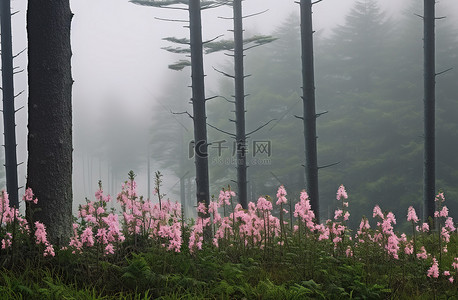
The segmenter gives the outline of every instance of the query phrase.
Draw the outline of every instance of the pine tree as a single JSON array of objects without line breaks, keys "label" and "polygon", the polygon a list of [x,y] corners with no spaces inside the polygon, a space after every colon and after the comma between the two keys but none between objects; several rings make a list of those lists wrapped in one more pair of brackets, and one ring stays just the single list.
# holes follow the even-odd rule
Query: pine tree
[{"label": "pine tree", "polygon": [[15,120],[15,110],[14,99],[15,101],[13,76],[14,76],[12,43],[11,24],[11,15],[10,0],[0,1],[1,36],[1,42],[2,50],[1,54],[2,60],[2,82],[3,104],[4,134],[5,157],[6,179],[6,185],[11,207],[19,208],[18,185],[17,166]]},{"label": "pine tree", "polygon": [[72,14],[70,8],[69,0],[56,1],[46,0],[28,1],[27,16],[28,62],[28,82],[29,90],[28,113],[28,148],[27,187],[31,188],[38,199],[38,209],[33,213],[34,221],[38,220],[46,225],[49,242],[58,245],[66,245],[72,233],[72,110],[71,102],[72,96],[71,56],[70,29]]}]

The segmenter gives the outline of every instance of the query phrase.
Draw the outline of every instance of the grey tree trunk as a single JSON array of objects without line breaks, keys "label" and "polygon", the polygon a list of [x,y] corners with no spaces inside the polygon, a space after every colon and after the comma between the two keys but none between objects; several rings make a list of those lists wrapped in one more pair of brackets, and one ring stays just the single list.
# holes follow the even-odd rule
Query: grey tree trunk
[{"label": "grey tree trunk", "polygon": [[28,150],[27,187],[32,188],[38,200],[39,211],[34,212],[34,219],[43,222],[47,229],[48,239],[51,243],[62,246],[67,244],[72,232],[72,101],[71,51],[70,36],[71,19],[73,15],[70,9],[69,0],[34,0],[28,1],[27,16],[28,56],[28,82],[29,90],[28,113]]},{"label": "grey tree trunk", "polygon": [[424,191],[425,219],[434,218],[435,204],[435,128],[435,45],[435,0],[424,0],[424,87],[424,172]]},{"label": "grey tree trunk", "polygon": [[203,54],[202,28],[201,21],[201,5],[200,0],[189,0],[190,43],[191,49],[192,104],[193,108],[194,138],[195,145],[194,149],[195,153],[196,181],[196,189],[197,203],[204,203],[208,207],[210,202],[209,187],[208,158],[207,126],[206,123],[206,103],[204,81]]},{"label": "grey tree trunk", "polygon": [[17,167],[16,140],[15,125],[14,85],[13,78],[14,74],[13,65],[12,40],[11,27],[11,15],[10,0],[0,0],[0,7],[1,29],[1,47],[2,52],[1,56],[2,62],[2,79],[3,101],[4,138],[5,156],[6,180],[6,185],[11,207],[19,208],[18,188]]},{"label": "grey tree trunk", "polygon": [[317,222],[319,219],[319,201],[318,178],[317,151],[316,121],[315,96],[314,73],[313,40],[312,17],[312,0],[300,0],[301,34],[302,61],[303,97],[303,108],[304,114],[303,118],[305,146],[305,169],[306,189],[310,199],[311,206],[315,214]]},{"label": "grey tree trunk", "polygon": [[245,100],[244,77],[244,51],[243,28],[242,5],[242,0],[234,0],[233,3],[234,31],[234,58],[235,92],[235,105],[236,127],[236,142],[237,164],[237,172],[238,198],[239,202],[244,209],[248,209],[247,192],[247,173],[246,150],[245,111]]}]

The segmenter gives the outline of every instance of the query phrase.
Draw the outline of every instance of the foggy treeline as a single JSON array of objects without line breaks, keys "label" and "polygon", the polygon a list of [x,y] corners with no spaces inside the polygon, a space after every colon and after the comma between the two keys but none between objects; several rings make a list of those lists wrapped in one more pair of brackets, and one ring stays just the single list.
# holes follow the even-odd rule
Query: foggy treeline
[{"label": "foggy treeline", "polygon": [[[317,119],[319,166],[334,165],[320,170],[321,216],[331,219],[335,206],[335,192],[340,183],[345,185],[351,197],[351,213],[358,217],[371,215],[373,207],[378,204],[400,216],[404,215],[406,207],[413,205],[422,214],[423,140],[423,67],[422,20],[414,14],[422,12],[422,4],[417,1],[409,1],[400,17],[389,18],[375,1],[360,1],[355,4],[343,23],[336,26],[327,35],[320,31],[315,34],[315,56],[317,113],[325,113]],[[285,186],[293,203],[297,200],[304,183],[302,131],[301,121],[295,117],[301,114],[300,26],[298,14],[293,14],[271,34],[279,40],[247,53],[247,73],[251,75],[247,81],[247,131],[256,128],[270,120],[276,120],[255,134],[248,141],[249,200],[254,201],[261,195],[273,195],[280,184]],[[180,112],[188,110],[188,74],[178,73],[166,88],[153,115],[152,134],[152,157],[161,162],[160,167],[178,177],[193,178],[193,160],[189,156],[189,143],[192,139],[191,120],[185,115],[171,115],[170,111]],[[458,125],[454,116],[458,113],[456,72],[452,71],[437,77],[437,189],[445,191],[451,212],[457,209],[458,186],[457,181]],[[221,187],[233,186],[236,178],[234,144],[230,137],[209,128],[211,193],[216,194]],[[452,16],[437,24],[437,72],[453,67],[457,60],[458,32]],[[227,131],[233,130],[233,104],[217,98],[208,104],[208,122]],[[229,80],[221,79],[217,94],[230,99],[233,87]],[[186,181],[187,190],[186,195],[190,196],[193,183],[191,179]],[[218,64],[229,71],[231,67],[230,61]],[[438,5],[439,16],[447,7]],[[179,184],[174,189],[179,198]],[[192,196],[187,203],[195,205]]]}]

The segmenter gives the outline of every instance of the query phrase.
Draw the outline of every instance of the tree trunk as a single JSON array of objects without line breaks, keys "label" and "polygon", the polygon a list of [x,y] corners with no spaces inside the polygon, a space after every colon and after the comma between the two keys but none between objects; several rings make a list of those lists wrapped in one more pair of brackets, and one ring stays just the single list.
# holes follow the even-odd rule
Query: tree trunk
[{"label": "tree trunk", "polygon": [[34,219],[44,223],[47,229],[48,239],[51,243],[63,246],[67,244],[72,231],[72,92],[70,31],[72,14],[68,0],[34,0],[28,1],[27,16],[28,54],[28,80],[29,90],[28,113],[28,150],[27,187],[31,187],[38,200],[38,210],[33,213]]},{"label": "tree trunk", "polygon": [[7,191],[9,195],[10,206],[13,207],[19,208],[18,189],[17,164],[15,122],[15,116],[13,72],[12,36],[11,33],[11,15],[10,0],[0,0],[0,7],[1,29],[1,41],[2,77],[3,103],[4,136],[5,156],[6,180]]},{"label": "tree trunk", "polygon": [[245,113],[245,102],[244,79],[244,53],[243,28],[242,5],[242,0],[234,0],[233,3],[234,29],[234,54],[235,88],[235,105],[236,127],[236,143],[237,167],[238,201],[244,209],[248,209],[247,196],[247,174],[246,151]]},{"label": "tree trunk", "polygon": [[424,133],[425,137],[424,144],[424,193],[425,215],[425,219],[434,218],[435,204],[435,117],[435,32],[435,0],[424,0],[424,87]]},{"label": "tree trunk", "polygon": [[196,176],[196,187],[197,203],[204,203],[208,207],[210,202],[209,189],[208,160],[208,151],[206,116],[206,105],[204,81],[203,56],[203,48],[201,18],[201,11],[200,0],[189,0],[189,7],[190,37],[191,50],[192,88],[193,121],[194,123],[195,158]]},{"label": "tree trunk", "polygon": [[317,150],[316,121],[315,96],[314,75],[313,42],[312,17],[312,0],[300,0],[301,16],[301,42],[302,54],[303,104],[304,117],[303,115],[305,147],[305,166],[306,190],[310,198],[311,206],[315,214],[317,222],[319,219],[319,202],[318,179]]}]

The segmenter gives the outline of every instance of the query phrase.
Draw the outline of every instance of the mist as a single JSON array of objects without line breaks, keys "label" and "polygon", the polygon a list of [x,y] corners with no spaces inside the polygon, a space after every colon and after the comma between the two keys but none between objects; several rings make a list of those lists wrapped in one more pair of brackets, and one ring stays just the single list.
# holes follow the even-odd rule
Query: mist
[{"label": "mist", "polygon": [[[168,169],[159,160],[161,145],[166,143],[153,137],[159,115],[165,115],[176,121],[178,127],[191,127],[191,120],[175,119],[169,111],[190,110],[189,70],[177,71],[168,70],[169,65],[183,57],[160,49],[171,45],[163,37],[188,37],[188,30],[180,23],[163,21],[159,18],[187,19],[186,12],[138,6],[123,0],[72,0],[71,5],[74,16],[72,24],[72,71],[74,80],[73,93],[74,170],[73,177],[74,209],[87,198],[92,198],[100,180],[105,190],[115,197],[131,168],[136,174],[140,194],[152,198],[151,186],[148,194],[147,171],[147,156],[151,155],[150,175],[157,169],[164,173],[163,190],[171,200],[179,200],[179,177],[175,171]],[[244,2],[245,15],[267,10],[262,14],[247,19],[244,24],[247,34],[273,35],[280,26],[299,13],[299,6],[292,1],[280,0],[248,0]],[[356,0],[325,0],[314,6],[314,27],[321,40],[317,42],[317,49],[325,49],[326,38],[331,37],[335,28],[344,24],[347,16]],[[208,96],[227,94],[228,84],[212,67],[231,69],[230,58],[219,53],[205,56],[206,80],[206,92]],[[220,35],[227,39],[231,38],[231,22],[220,18],[232,16],[229,8],[219,8],[203,12],[203,29],[204,39],[209,40]],[[18,169],[20,186],[25,186],[27,153],[27,111],[26,107],[17,114],[18,162],[25,162]],[[27,44],[25,24],[26,0],[13,0],[12,7],[20,12],[13,17],[13,45],[15,54],[25,48]],[[337,189],[340,184],[356,186],[357,182],[339,182],[334,178],[345,179],[345,157],[329,154],[328,149],[324,149],[322,158],[328,162],[343,161],[337,168],[323,171],[320,180],[326,188],[333,186]],[[300,182],[301,159],[288,178],[282,178],[277,182],[256,173],[255,166],[249,167],[254,180],[263,180],[270,183],[263,189],[259,186],[252,193],[254,197],[272,192],[274,187],[288,180]],[[209,172],[215,179],[212,183],[211,194],[218,195],[218,189],[229,184],[234,180],[232,166],[216,165]],[[16,107],[26,106],[27,100],[27,58],[25,53],[17,58],[14,64],[26,70],[15,77],[15,90],[26,92],[17,100]],[[317,78],[317,105],[320,109],[332,111],[333,101],[320,102],[322,98],[334,97],[339,94],[338,86],[330,86]],[[378,3],[388,19],[398,20],[406,11],[409,1],[382,0]],[[230,107],[221,105],[227,111],[215,112],[220,104],[212,102],[209,106],[209,119],[216,122],[230,118]],[[263,76],[255,71],[262,70],[252,58],[258,55],[256,49],[247,54],[247,64],[254,78]],[[173,104],[169,97],[174,89],[183,91],[183,106]],[[319,142],[326,148],[326,144],[336,137],[324,127],[321,131]],[[445,0],[438,3],[438,7],[454,8],[458,12],[458,3],[452,0]],[[446,22],[457,30],[456,15],[448,14],[453,9],[448,9]],[[268,53],[283,42],[278,40],[259,52],[267,57]],[[324,192],[325,207],[332,206],[333,190]],[[320,50],[315,53],[318,74],[330,72],[320,68]],[[336,114],[329,114],[317,127],[337,119]],[[255,92],[261,93],[259,86],[251,88],[248,80],[246,90],[253,92],[251,97],[256,98]],[[268,139],[272,130],[261,131],[257,138],[263,140]],[[452,67],[457,65],[457,56],[445,61]],[[256,114],[256,107],[249,107],[247,118]],[[225,139],[210,130],[209,135],[215,140]],[[299,123],[296,130],[289,133],[302,137]],[[300,91],[300,78],[296,79],[295,92]],[[155,153],[150,153],[149,144],[155,144]],[[286,160],[289,158],[280,155],[271,159]],[[192,159],[187,158],[187,167],[192,169]],[[449,121],[451,126],[457,126],[456,119]],[[450,138],[447,142],[454,145],[458,142]],[[443,178],[441,182],[449,182],[454,178]],[[279,120],[278,127],[289,123]],[[357,134],[351,132],[341,133],[349,136]],[[276,174],[283,172],[279,170],[268,170]],[[451,195],[458,196],[458,191],[451,191]],[[168,160],[180,160],[175,155]],[[292,83],[277,82],[278,86]],[[275,118],[288,116],[280,113]],[[259,123],[254,122],[250,124],[255,128]],[[421,30],[421,19],[417,23]],[[412,15],[422,11],[412,11]],[[451,76],[457,77],[455,70]],[[318,45],[323,40],[324,46]]]}]

